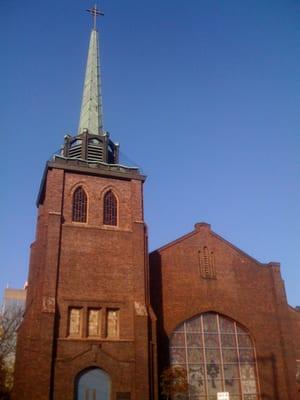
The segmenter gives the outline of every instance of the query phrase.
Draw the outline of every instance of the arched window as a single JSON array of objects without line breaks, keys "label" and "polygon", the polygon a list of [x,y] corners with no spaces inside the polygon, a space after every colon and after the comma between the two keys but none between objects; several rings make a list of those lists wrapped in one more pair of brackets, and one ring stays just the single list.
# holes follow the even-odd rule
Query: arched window
[{"label": "arched window", "polygon": [[76,400],[94,400],[98,399],[109,400],[111,397],[111,382],[110,378],[108,374],[102,370],[98,368],[92,368],[82,372],[77,377],[75,381]]},{"label": "arched window", "polygon": [[183,323],[174,330],[170,342],[170,365],[180,367],[186,372],[187,388],[186,398],[197,400],[207,400],[217,398],[217,392],[228,392],[232,400],[258,400],[258,386],[257,369],[254,346],[249,334],[236,322],[216,313],[209,312],[197,316]]},{"label": "arched window", "polygon": [[103,224],[106,225],[112,225],[116,226],[117,224],[117,200],[115,196],[111,190],[110,190],[105,194],[104,198],[103,217]]},{"label": "arched window", "polygon": [[72,221],[77,222],[82,222],[82,223],[86,222],[87,218],[87,196],[83,188],[82,187],[78,187],[75,191],[73,195],[72,216]]}]

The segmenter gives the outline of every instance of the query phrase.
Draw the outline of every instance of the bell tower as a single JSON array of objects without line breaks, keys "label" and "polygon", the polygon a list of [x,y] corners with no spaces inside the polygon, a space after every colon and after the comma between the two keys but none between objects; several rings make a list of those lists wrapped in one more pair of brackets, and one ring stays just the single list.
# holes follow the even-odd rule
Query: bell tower
[{"label": "bell tower", "polygon": [[119,145],[113,142],[103,128],[99,46],[99,34],[96,28],[96,15],[103,15],[95,7],[88,11],[95,17],[90,39],[78,133],[74,136],[65,136],[62,151],[46,164],[37,201],[38,213],[36,237],[31,247],[27,304],[24,319],[18,334],[14,396],[15,400],[37,399],[42,400],[145,400],[156,399],[156,367],[155,318],[149,303],[147,231],[143,211],[143,185],[145,178],[138,168],[119,164]]}]

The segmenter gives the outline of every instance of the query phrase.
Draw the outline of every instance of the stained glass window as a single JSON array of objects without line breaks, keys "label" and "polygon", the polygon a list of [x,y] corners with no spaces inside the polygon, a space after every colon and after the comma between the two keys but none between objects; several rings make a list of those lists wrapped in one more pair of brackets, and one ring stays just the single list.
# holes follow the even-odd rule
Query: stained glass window
[{"label": "stained glass window", "polygon": [[110,338],[117,338],[119,335],[119,310],[117,309],[108,309],[107,312],[107,322],[106,320],[107,328],[107,337]]},{"label": "stained glass window", "polygon": [[81,327],[82,321],[81,323],[82,315],[82,309],[80,308],[70,308],[69,313],[69,335],[72,336],[80,336],[81,334]]},{"label": "stained glass window", "polygon": [[231,400],[258,400],[257,368],[253,343],[249,334],[236,322],[216,313],[209,312],[202,314],[184,322],[173,333],[170,339],[170,362],[173,367],[177,365],[186,369],[186,376],[188,384],[188,393],[182,397],[186,400],[216,400],[218,392],[229,392]]},{"label": "stained glass window", "polygon": [[85,192],[83,188],[82,187],[78,187],[75,191],[73,195],[72,219],[72,221],[77,222],[86,222],[87,218],[87,197]]},{"label": "stained glass window", "polygon": [[88,336],[100,336],[101,334],[101,310],[99,309],[89,309],[88,312]]},{"label": "stained glass window", "polygon": [[104,198],[103,219],[104,226],[105,225],[111,225],[116,226],[117,224],[117,200],[115,196],[111,190],[110,190],[105,194]]}]

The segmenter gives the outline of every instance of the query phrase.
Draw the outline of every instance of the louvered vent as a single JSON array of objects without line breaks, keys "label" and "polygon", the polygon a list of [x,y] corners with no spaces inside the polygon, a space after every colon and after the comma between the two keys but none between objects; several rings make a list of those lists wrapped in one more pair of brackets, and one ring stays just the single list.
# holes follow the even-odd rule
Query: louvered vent
[{"label": "louvered vent", "polygon": [[72,158],[81,158],[81,150],[82,148],[81,143],[80,145],[72,146],[69,150],[69,157]]},{"label": "louvered vent", "polygon": [[89,144],[88,147],[88,152],[87,157],[89,161],[103,161],[103,148],[98,145],[93,145]]},{"label": "louvered vent", "polygon": [[[94,163],[99,163],[106,162],[111,163],[115,162],[114,154],[108,156],[108,152],[113,153],[114,151],[113,144],[108,138],[108,134],[98,135],[90,135],[87,130],[81,134],[76,137],[72,137],[69,135],[65,135],[65,141],[63,153],[64,157],[72,159],[78,159]],[[110,146],[108,150],[108,145]]]}]

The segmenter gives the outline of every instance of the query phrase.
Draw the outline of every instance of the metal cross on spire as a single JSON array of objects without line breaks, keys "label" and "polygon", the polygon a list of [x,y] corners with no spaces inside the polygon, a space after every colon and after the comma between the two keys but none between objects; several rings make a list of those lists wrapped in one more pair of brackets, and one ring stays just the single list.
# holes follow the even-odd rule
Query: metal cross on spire
[{"label": "metal cross on spire", "polygon": [[85,10],[88,12],[93,16],[93,29],[96,30],[96,21],[98,16],[104,16],[104,12],[103,14],[100,10],[97,9],[97,5],[95,4],[93,8]]}]

